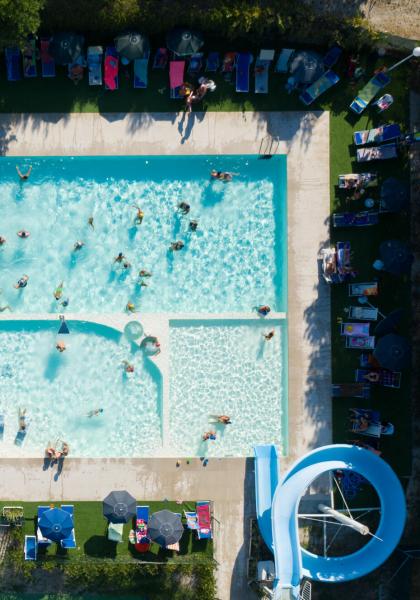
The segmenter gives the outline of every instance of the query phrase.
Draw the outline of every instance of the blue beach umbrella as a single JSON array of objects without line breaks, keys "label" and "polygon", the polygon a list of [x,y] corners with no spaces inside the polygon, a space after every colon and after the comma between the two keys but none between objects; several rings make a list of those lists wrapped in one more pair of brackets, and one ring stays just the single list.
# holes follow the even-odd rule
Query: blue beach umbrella
[{"label": "blue beach umbrella", "polygon": [[43,536],[53,541],[58,542],[70,536],[71,532],[74,527],[73,519],[69,513],[59,508],[52,508],[43,513],[39,521],[39,527]]},{"label": "blue beach umbrella", "polygon": [[203,45],[204,41],[201,33],[185,28],[178,27],[169,32],[166,37],[167,48],[178,56],[189,56],[199,51]]}]

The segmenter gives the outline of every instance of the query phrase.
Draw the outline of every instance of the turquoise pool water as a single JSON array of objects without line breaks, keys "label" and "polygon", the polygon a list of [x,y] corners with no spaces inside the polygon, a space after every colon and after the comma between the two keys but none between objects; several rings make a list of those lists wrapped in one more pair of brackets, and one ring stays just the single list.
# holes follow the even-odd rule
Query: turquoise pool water
[{"label": "turquoise pool water", "polygon": [[[68,442],[72,456],[107,457],[151,456],[162,445],[161,424],[161,374],[149,359],[145,358],[142,352],[116,331],[103,325],[68,320],[70,335],[58,336],[59,322],[55,321],[0,321],[0,414],[4,414],[4,434],[0,444],[0,456],[42,456],[49,441],[54,443],[57,439]],[[21,449],[13,445],[18,428],[18,408],[25,408],[28,425],[27,434]],[[135,372],[127,376],[121,363],[126,359],[135,365]],[[64,340],[68,350],[61,354],[54,347],[58,339]],[[103,415],[87,418],[87,412],[103,407]]]},{"label": "turquoise pool water", "polygon": [[[253,454],[253,447],[257,444],[276,443],[285,454],[287,450],[287,332],[285,320],[272,320],[265,322],[258,320],[248,320],[222,321],[171,321],[170,334],[170,425],[171,445],[187,456],[245,456]],[[229,415],[233,423],[226,426],[212,423],[211,415]],[[216,441],[202,441],[203,433],[212,429],[216,431]],[[266,341],[263,335],[272,330],[276,333],[271,340]]]},{"label": "turquoise pool water", "polygon": [[[255,156],[205,156],[157,157],[0,158],[1,235],[8,241],[0,248],[0,307],[10,305],[14,312],[54,312],[64,310],[52,296],[59,283],[64,282],[63,298],[69,298],[68,312],[122,312],[130,299],[141,312],[202,312],[215,313],[248,311],[257,304],[267,304],[279,311],[286,310],[287,282],[286,237],[286,156],[275,156],[270,160],[260,160]],[[212,168],[237,173],[231,183],[210,180],[209,174]],[[112,259],[121,251],[133,266],[128,271],[115,266]],[[20,183],[15,170],[17,163],[23,172],[30,163],[33,167],[29,180]],[[153,273],[146,287],[138,284],[138,273],[142,268]],[[30,276],[26,289],[17,290],[12,287],[23,274]],[[134,225],[136,210],[132,205],[139,205],[145,214],[142,225]],[[177,212],[177,205],[183,201],[191,205],[190,213],[184,217]],[[167,251],[172,241],[182,240],[186,246],[179,252]],[[187,231],[190,218],[199,222],[195,233]],[[22,229],[30,231],[30,238],[22,239],[15,234]],[[73,252],[73,244],[80,239],[86,245],[79,251]],[[93,216],[94,230],[87,222]]]}]

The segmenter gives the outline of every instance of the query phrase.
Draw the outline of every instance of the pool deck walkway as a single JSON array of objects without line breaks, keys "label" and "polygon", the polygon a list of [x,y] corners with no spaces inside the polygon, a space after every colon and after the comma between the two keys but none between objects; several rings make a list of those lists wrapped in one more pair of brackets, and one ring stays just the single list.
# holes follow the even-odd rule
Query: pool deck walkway
[{"label": "pool deck walkway", "polygon": [[[318,112],[239,112],[195,113],[190,117],[175,113],[0,115],[0,154],[8,156],[69,155],[258,154],[267,159],[273,154],[288,154],[288,270],[289,452],[283,461],[286,466],[310,449],[331,442],[330,301],[329,288],[320,278],[318,258],[320,249],[329,244],[329,114]],[[101,499],[113,488],[127,488],[140,499],[212,499],[217,520],[215,534],[215,557],[218,562],[218,597],[222,600],[246,600],[251,595],[246,584],[247,528],[254,509],[253,482],[253,461],[249,459],[211,459],[205,468],[198,459],[177,468],[174,459],[67,459],[63,472],[56,482],[52,470],[43,471],[41,459],[1,459],[0,499],[40,500]],[[160,336],[156,314],[156,329],[153,322],[147,324],[155,335]],[[104,322],[105,316],[98,315],[97,321]]]}]

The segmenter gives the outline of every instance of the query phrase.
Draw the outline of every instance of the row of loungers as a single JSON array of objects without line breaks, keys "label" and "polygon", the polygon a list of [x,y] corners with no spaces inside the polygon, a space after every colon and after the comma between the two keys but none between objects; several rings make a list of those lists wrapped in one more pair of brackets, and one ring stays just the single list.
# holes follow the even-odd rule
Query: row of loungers
[{"label": "row of loungers", "polygon": [[[47,547],[53,543],[48,538],[44,538],[38,525],[42,515],[46,511],[50,510],[51,506],[38,506],[37,515],[37,524],[36,535],[26,535],[24,545],[24,554],[25,560],[31,561],[36,560],[38,548]],[[75,530],[73,528],[69,537],[61,540],[60,544],[63,549],[72,549],[76,548]],[[74,505],[61,505],[61,509],[69,513],[73,519],[74,516]]]}]

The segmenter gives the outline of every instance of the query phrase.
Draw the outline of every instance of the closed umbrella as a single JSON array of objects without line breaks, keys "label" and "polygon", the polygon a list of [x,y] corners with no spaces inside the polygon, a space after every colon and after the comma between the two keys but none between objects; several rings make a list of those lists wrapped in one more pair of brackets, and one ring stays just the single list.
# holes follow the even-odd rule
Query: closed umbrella
[{"label": "closed umbrella", "polygon": [[179,541],[183,533],[183,527],[180,515],[174,513],[165,509],[152,514],[148,524],[148,533],[151,539],[163,547],[166,547]]},{"label": "closed umbrella", "polygon": [[408,339],[402,336],[392,333],[390,333],[379,339],[379,340],[373,354],[375,358],[382,368],[397,371],[410,366],[411,358],[411,349]]},{"label": "closed umbrella", "polygon": [[43,536],[53,541],[58,542],[70,536],[71,533],[74,527],[72,516],[67,512],[58,508],[52,508],[42,513],[39,522],[39,527]]},{"label": "closed umbrella", "polygon": [[392,212],[399,212],[408,206],[409,196],[408,186],[399,180],[393,177],[385,179],[381,187],[380,198],[380,206],[383,211]]},{"label": "closed umbrella", "polygon": [[413,259],[410,249],[407,245],[399,240],[387,240],[380,245],[380,256],[383,263],[383,269],[392,274],[398,275],[408,273],[410,270]]},{"label": "closed umbrella", "polygon": [[136,513],[136,501],[134,497],[125,490],[112,491],[103,501],[103,515],[112,523],[126,523],[134,517]]},{"label": "closed umbrella", "polygon": [[166,41],[168,49],[170,50],[179,56],[188,56],[198,52],[203,45],[204,41],[201,33],[184,28],[175,28],[167,34]]},{"label": "closed umbrella", "polygon": [[404,313],[404,309],[399,308],[394,310],[386,317],[381,321],[377,324],[374,330],[374,335],[378,337],[383,336],[394,331],[398,325]]},{"label": "closed umbrella", "polygon": [[289,70],[297,85],[310,85],[322,75],[325,69],[323,63],[323,58],[318,53],[311,51],[301,51],[294,54],[290,64]]},{"label": "closed umbrella", "polygon": [[53,36],[49,48],[49,52],[57,64],[62,65],[72,64],[79,58],[83,51],[84,41],[84,37],[78,34],[72,33],[66,33],[62,32]]},{"label": "closed umbrella", "polygon": [[131,32],[116,37],[114,41],[116,49],[119,55],[129,60],[133,60],[146,57],[150,51],[150,46],[148,38],[144,35],[139,33]]}]

